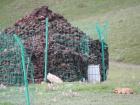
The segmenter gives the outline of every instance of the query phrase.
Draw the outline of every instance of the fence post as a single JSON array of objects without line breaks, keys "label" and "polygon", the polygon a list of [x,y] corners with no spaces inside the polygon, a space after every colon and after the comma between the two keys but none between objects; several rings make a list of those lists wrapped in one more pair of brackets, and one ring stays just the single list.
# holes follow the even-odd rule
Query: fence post
[{"label": "fence post", "polygon": [[15,40],[20,48],[21,52],[22,65],[24,77],[25,90],[26,104],[26,105],[30,105],[30,99],[29,95],[28,84],[26,70],[25,61],[25,57],[24,53],[25,53],[23,44],[22,44],[20,39],[15,35],[14,36]]},{"label": "fence post", "polygon": [[96,30],[98,34],[98,37],[101,43],[101,52],[102,56],[101,54],[102,58],[102,62],[103,72],[103,80],[106,80],[107,79],[106,75],[106,71],[105,60],[105,56],[104,52],[105,44],[104,46],[105,40],[105,39],[107,36],[106,35],[108,34],[105,34],[106,28],[107,30],[107,24],[108,26],[107,21],[104,25],[104,27],[100,27],[98,23],[96,23]]},{"label": "fence post", "polygon": [[47,76],[48,62],[48,18],[46,18],[46,27],[45,40],[46,43],[45,48],[45,66],[44,79],[45,83],[47,80]]}]

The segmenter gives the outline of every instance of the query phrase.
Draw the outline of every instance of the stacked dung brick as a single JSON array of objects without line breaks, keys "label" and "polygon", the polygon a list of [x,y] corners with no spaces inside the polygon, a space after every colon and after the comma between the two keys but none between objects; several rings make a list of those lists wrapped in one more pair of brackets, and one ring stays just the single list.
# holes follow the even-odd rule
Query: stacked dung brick
[{"label": "stacked dung brick", "polygon": [[[42,6],[41,8],[36,9],[30,14],[17,21],[12,27],[5,29],[5,33],[10,34],[16,34],[22,39],[25,46],[26,50],[31,57],[32,62],[34,66],[35,79],[38,83],[39,82],[43,80],[44,72],[44,59],[45,39],[45,19],[47,18],[49,19],[48,34],[49,38],[48,39],[49,48],[48,49],[48,72],[52,73],[58,76],[64,80],[67,81],[73,81],[78,80],[84,76],[85,78],[86,76],[87,68],[88,64],[100,64],[101,66],[101,44],[98,40],[94,40],[90,38],[89,43],[90,52],[88,60],[86,59],[87,57],[81,53],[79,47],[81,38],[86,34],[80,30],[76,27],[74,27],[62,16],[58,14],[53,12],[46,6]],[[108,51],[106,47],[105,52],[105,58],[106,66],[108,69]],[[73,43],[65,43],[66,40],[70,41],[76,41]],[[101,67],[100,65],[101,69],[102,71],[102,65]]]}]

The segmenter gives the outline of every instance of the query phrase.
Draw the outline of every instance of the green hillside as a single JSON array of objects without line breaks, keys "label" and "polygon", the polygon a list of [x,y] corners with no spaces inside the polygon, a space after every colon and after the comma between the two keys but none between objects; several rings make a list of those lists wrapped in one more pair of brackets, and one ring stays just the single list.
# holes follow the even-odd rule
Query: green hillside
[{"label": "green hillside", "polygon": [[0,0],[0,28],[3,29],[13,24],[16,20],[29,13],[34,9],[40,6],[44,5],[48,5],[50,9],[51,9],[63,15],[74,25],[85,31],[86,33],[96,39],[95,24],[97,21],[101,23],[102,23],[107,20],[109,22],[108,33],[108,41],[110,52],[110,59],[113,60],[119,61],[136,64],[140,64],[140,30],[139,31],[140,25],[140,0]]}]

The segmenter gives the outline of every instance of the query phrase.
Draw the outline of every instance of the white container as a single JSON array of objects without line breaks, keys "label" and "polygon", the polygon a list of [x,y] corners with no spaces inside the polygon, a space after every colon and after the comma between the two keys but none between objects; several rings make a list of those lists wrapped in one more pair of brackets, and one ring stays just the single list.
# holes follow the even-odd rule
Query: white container
[{"label": "white container", "polygon": [[89,65],[88,68],[88,74],[87,72],[88,76],[88,82],[93,83],[99,83],[101,80],[100,69],[99,65]]}]

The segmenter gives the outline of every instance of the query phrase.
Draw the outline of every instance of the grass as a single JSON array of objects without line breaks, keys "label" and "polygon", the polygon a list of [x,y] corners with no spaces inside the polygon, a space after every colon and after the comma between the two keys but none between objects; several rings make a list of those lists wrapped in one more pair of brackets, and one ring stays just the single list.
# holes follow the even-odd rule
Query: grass
[{"label": "grass", "polygon": [[[79,27],[90,35],[92,35],[93,38],[96,38],[97,35],[94,28],[97,21],[97,20],[101,22],[102,23],[107,20],[108,20],[110,24],[108,28],[108,41],[110,53],[110,58],[113,60],[130,63],[137,64],[139,64],[140,63],[140,59],[137,58],[140,58],[140,46],[139,42],[140,36],[140,30],[139,32],[140,23],[139,18],[140,20],[140,14],[138,14],[139,10],[140,10],[140,6],[134,6],[136,7],[132,7],[124,9],[120,9],[119,11],[115,11],[113,10],[107,13],[98,15],[94,17],[90,17],[90,18],[77,21],[74,21],[73,24],[79,26]],[[91,34],[92,32],[93,34],[93,35]]]},{"label": "grass", "polygon": [[[140,0],[0,0],[0,28],[3,29],[12,25],[18,19],[24,16],[29,13],[34,9],[43,5],[47,5],[53,10],[63,15],[75,26],[79,26],[78,27],[96,40],[97,36],[95,29],[95,25],[97,21],[103,24],[103,22],[107,20],[109,22],[108,33],[108,40],[110,55],[110,59],[116,61],[136,64],[140,64],[140,46],[139,42],[140,38],[140,29],[139,31],[140,23],[140,13],[139,15],[140,7]],[[42,84],[30,85],[29,89],[30,91],[32,105],[104,105],[139,105],[140,99],[140,75],[139,77],[140,71],[140,66],[128,64],[119,63],[115,62],[111,62],[110,67],[109,76],[107,81],[100,84],[91,84],[75,82],[73,83],[65,83],[59,86],[53,91],[48,91],[46,85],[47,84]],[[5,90],[0,88],[0,105],[25,105],[25,100],[22,88],[10,87]],[[131,88],[136,92],[132,95],[116,95],[112,93],[112,90],[117,87],[127,87]],[[72,96],[70,91],[75,92],[79,95],[76,96]]]},{"label": "grass", "polygon": [[[139,105],[140,100],[140,89],[139,91],[140,83],[140,76],[139,78],[140,70],[139,72],[140,66],[130,65],[125,64],[121,63],[111,62],[110,65],[110,70],[109,74],[108,81],[104,82],[100,84],[94,84],[84,83],[74,82],[66,83],[59,85],[54,89],[56,90],[47,90],[47,86],[46,84],[42,84],[30,85],[30,89],[29,87],[30,92],[32,105],[76,105],[74,104],[81,105],[103,105],[101,104],[108,105],[131,105],[136,104],[134,105]],[[23,105],[25,104],[25,100],[22,88],[21,88],[10,87],[5,90],[0,90],[1,95],[0,96],[0,105]],[[133,89],[135,93],[132,95],[117,95],[113,93],[112,92],[115,87],[128,87]],[[76,94],[78,95],[72,95],[71,91]]]},{"label": "grass", "polygon": [[140,38],[140,33],[139,29],[140,25],[140,13],[139,15],[140,7],[140,0],[88,0],[0,0],[0,25],[1,29],[5,29],[4,28],[12,25],[15,21],[29,13],[34,9],[43,5],[47,5],[53,10],[65,16],[73,25],[77,26],[88,34],[94,38],[98,38],[97,37],[95,30],[95,24],[98,20],[101,24],[105,21],[107,20],[109,22],[108,35],[108,41],[110,53],[110,59],[117,61],[125,62],[127,63],[140,64],[140,46],[139,42]]}]

